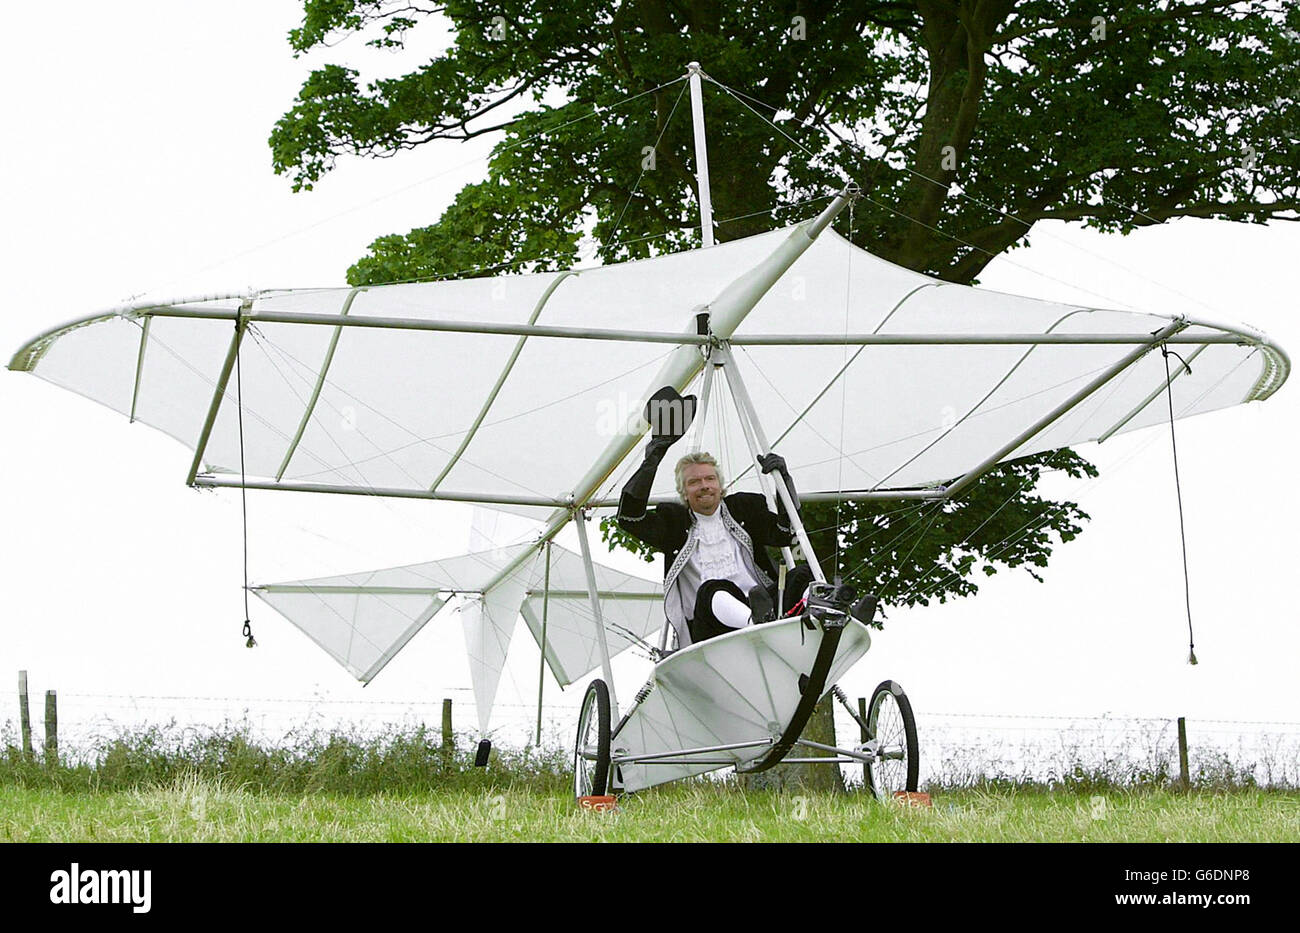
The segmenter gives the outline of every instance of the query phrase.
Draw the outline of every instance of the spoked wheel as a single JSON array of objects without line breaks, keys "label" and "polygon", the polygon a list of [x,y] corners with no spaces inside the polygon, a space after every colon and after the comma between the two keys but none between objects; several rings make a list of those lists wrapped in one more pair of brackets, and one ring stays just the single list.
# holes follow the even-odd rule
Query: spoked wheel
[{"label": "spoked wheel", "polygon": [[584,697],[580,715],[574,755],[574,789],[576,798],[606,794],[610,763],[611,731],[611,710],[608,688],[604,681],[598,679],[591,682]]},{"label": "spoked wheel", "polygon": [[899,684],[888,680],[879,685],[872,696],[867,719],[869,737],[877,741],[877,757],[865,767],[867,784],[879,800],[888,800],[898,791],[916,792],[918,786],[919,774],[919,748],[914,715],[909,701]]}]

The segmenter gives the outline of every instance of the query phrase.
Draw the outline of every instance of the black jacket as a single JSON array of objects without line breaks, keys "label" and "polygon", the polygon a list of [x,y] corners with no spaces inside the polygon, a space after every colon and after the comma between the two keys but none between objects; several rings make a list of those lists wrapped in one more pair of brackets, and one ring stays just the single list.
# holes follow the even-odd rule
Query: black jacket
[{"label": "black jacket", "polygon": [[[664,553],[664,574],[667,579],[679,553],[687,541],[692,522],[689,507],[678,503],[665,503],[647,510],[649,495],[662,454],[647,453],[646,459],[625,485],[621,494],[617,517],[619,526],[639,540]],[[785,514],[783,504],[778,505],[779,513],[771,513],[764,496],[754,493],[733,493],[722,498],[728,512],[744,530],[750,539],[755,563],[769,578],[764,583],[771,583],[776,578],[776,570],[764,546],[782,547],[793,544],[793,530]]]}]

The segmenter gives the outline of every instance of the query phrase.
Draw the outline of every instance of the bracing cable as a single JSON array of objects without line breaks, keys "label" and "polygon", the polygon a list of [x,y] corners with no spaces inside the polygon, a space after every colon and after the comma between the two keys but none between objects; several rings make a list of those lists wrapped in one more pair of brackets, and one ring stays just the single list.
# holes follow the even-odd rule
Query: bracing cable
[{"label": "bracing cable", "polygon": [[[1172,398],[1172,376],[1170,370],[1169,357],[1171,353],[1167,345],[1162,343],[1161,348],[1166,370],[1166,391],[1168,403],[1170,431],[1175,483],[1178,507],[1182,557],[1185,585],[1185,597],[1189,634],[1189,647],[1188,664],[1195,666],[1198,662],[1194,650],[1194,640],[1190,599],[1190,579],[1188,565],[1184,515],[1179,472]],[[1190,368],[1180,355],[1180,361],[1189,374]]]}]

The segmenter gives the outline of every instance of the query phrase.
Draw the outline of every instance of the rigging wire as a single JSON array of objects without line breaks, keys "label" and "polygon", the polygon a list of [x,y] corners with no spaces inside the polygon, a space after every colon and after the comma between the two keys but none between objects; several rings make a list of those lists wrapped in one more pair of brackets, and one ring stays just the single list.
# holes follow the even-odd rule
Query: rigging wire
[{"label": "rigging wire", "polygon": [[[619,245],[619,241],[615,238],[628,208],[634,199],[647,170],[644,158],[641,171],[615,223],[610,235],[611,244],[609,248],[611,252]],[[674,102],[656,140],[652,151],[657,152],[661,142],[680,102],[687,89],[688,85],[684,82],[682,88]]]},{"label": "rigging wire", "polygon": [[242,631],[246,647],[253,648],[256,644],[251,628],[251,617],[249,603],[248,542],[247,490],[246,483],[245,452],[243,420],[241,351],[242,347],[242,332],[245,328],[243,321],[237,317],[235,325],[237,343],[235,357],[237,400],[237,411],[240,465],[240,480],[243,557],[243,585],[242,589],[245,618]]},{"label": "rigging wire", "polygon": [[[1198,662],[1194,650],[1194,640],[1190,599],[1190,580],[1188,564],[1184,514],[1178,463],[1172,394],[1172,377],[1169,360],[1171,353],[1167,345],[1162,343],[1161,347],[1166,373],[1166,392],[1168,403],[1169,421],[1175,484],[1178,507],[1182,557],[1185,585],[1185,597],[1189,635],[1189,647],[1188,664],[1195,666]],[[1190,375],[1191,369],[1180,355],[1179,360]]]},{"label": "rigging wire", "polygon": [[[967,193],[959,183],[946,184],[908,165],[892,166],[883,156],[874,156],[856,141],[844,140],[830,133],[836,142],[842,143],[894,171],[903,171],[1025,226],[1027,231],[1035,224]],[[1046,231],[1040,231],[1047,237],[1100,260],[1217,314],[1219,309],[1166,283],[1155,280],[1103,254]],[[740,98],[751,100],[777,113],[779,109],[757,98],[723,85],[712,78],[708,79],[744,104],[756,115],[774,128],[811,157],[817,156],[787,133],[778,125]],[[1032,273],[1051,279],[1069,287],[1081,290],[1134,310],[1140,310],[1126,302],[1064,281],[1029,268],[1002,256],[1003,260]],[[998,255],[938,229],[871,199],[873,203],[924,227],[992,256]],[[1103,202],[1122,209],[1157,224],[1164,222],[1136,208],[1102,198]]]},{"label": "rigging wire", "polygon": [[613,111],[644,96],[656,93],[679,82],[686,82],[688,78],[684,75],[652,88],[623,98],[608,106],[593,104],[591,111],[583,115],[541,130],[527,137],[494,148],[487,155],[475,157],[330,215],[315,222],[235,253],[191,272],[176,276],[126,300],[133,300],[142,297],[182,278],[198,275],[248,255],[253,254],[381,202],[398,196],[434,180],[491,159],[497,155],[549,135],[559,130],[603,113]]}]

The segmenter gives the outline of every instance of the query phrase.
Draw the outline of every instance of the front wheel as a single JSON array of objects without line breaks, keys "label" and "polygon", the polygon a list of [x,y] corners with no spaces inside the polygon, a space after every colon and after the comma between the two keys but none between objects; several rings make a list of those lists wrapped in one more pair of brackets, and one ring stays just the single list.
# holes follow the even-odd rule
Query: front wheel
[{"label": "front wheel", "polygon": [[605,795],[607,787],[610,763],[611,733],[611,709],[608,688],[604,681],[597,679],[590,682],[581,707],[574,757],[574,789],[576,797]]},{"label": "front wheel", "polygon": [[897,791],[915,792],[918,788],[919,772],[919,747],[914,715],[909,701],[900,685],[888,679],[878,686],[872,696],[867,718],[868,738],[876,741],[876,758],[865,767],[867,785],[881,801],[890,800]]}]

